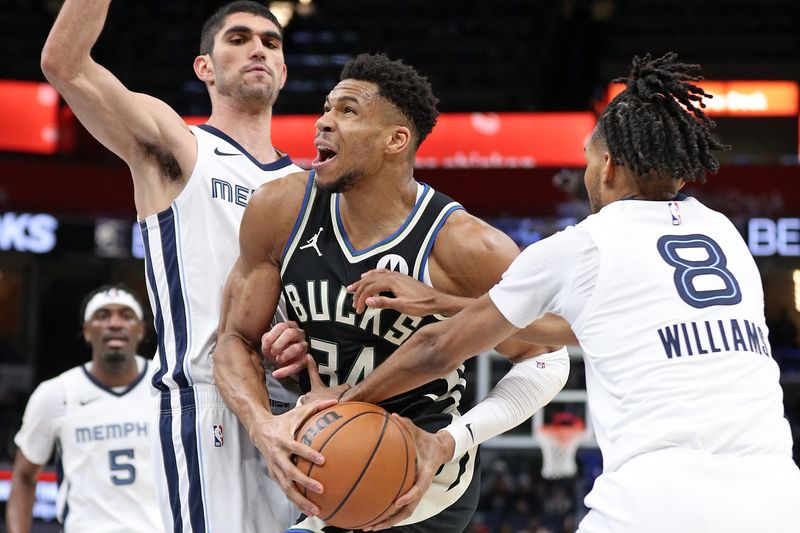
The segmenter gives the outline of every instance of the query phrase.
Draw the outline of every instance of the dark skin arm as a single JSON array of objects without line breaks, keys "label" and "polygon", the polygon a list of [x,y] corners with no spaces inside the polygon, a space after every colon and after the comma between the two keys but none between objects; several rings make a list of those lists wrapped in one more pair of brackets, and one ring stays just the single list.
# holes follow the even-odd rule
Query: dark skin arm
[{"label": "dark skin arm", "polygon": [[19,449],[15,457],[11,485],[11,490],[6,509],[6,526],[9,533],[28,533],[31,528],[33,507],[35,500],[37,477],[43,465],[31,462]]},{"label": "dark skin arm", "polygon": [[[358,312],[362,312],[366,307],[394,309],[410,316],[425,316],[435,314],[451,317],[474,302],[476,298],[447,294],[420,282],[412,277],[384,269],[376,269],[363,274],[361,279],[348,286],[347,290],[354,293],[354,306]],[[512,338],[534,344],[547,345],[577,345],[578,343],[569,325],[563,318],[548,313],[525,328],[518,331]]]},{"label": "dark skin arm", "polygon": [[[505,234],[463,211],[457,211],[450,216],[437,237],[429,261],[429,271],[432,283],[438,292],[454,296],[440,301],[464,303],[478,297],[486,292],[497,282],[519,252],[515,243]],[[418,457],[417,479],[414,486],[395,502],[395,514],[383,521],[366,528],[378,530],[391,527],[411,515],[422,497],[429,487],[438,468],[452,457],[454,443],[449,433],[442,432],[432,435],[413,427],[410,421],[403,420],[417,441]],[[510,328],[503,337],[498,338],[483,349],[495,348],[512,361],[519,361],[556,350],[558,346],[546,345],[537,345],[508,338],[517,328]],[[344,394],[341,400],[370,397],[369,401],[374,402],[377,395],[385,399],[395,394],[383,390],[378,393],[368,385],[372,380],[368,379]],[[429,372],[423,376],[415,376],[415,386],[406,387],[408,377],[404,374],[397,378],[398,383],[391,388],[408,390],[442,376],[448,372],[435,373]],[[394,355],[372,372],[385,377],[384,365],[395,359]],[[421,330],[412,336],[397,352],[407,353],[403,346],[414,341]],[[403,288],[396,286],[395,290],[417,287],[402,280]],[[446,329],[453,319],[438,324]],[[362,291],[361,296],[363,306],[366,293]],[[453,365],[447,371],[453,371],[459,365]],[[423,304],[418,310],[426,310]]]},{"label": "dark skin arm", "polygon": [[292,463],[292,454],[322,465],[324,459],[319,453],[293,439],[295,433],[306,417],[337,402],[333,401],[311,402],[278,416],[271,415],[259,349],[262,333],[270,325],[281,291],[280,266],[281,253],[289,236],[303,198],[307,174],[301,173],[265,184],[252,197],[245,211],[240,231],[240,255],[225,285],[219,340],[214,356],[214,377],[225,402],[234,412],[247,430],[251,440],[264,456],[271,474],[291,500],[307,514],[314,515],[319,509],[299,491],[296,483],[315,492],[322,492],[321,484],[305,475]]}]

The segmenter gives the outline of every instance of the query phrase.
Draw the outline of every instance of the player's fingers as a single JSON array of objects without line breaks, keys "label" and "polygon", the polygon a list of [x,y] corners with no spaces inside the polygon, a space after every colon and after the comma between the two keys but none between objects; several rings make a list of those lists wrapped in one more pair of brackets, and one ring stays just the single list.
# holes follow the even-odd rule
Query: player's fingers
[{"label": "player's fingers", "polygon": [[288,347],[298,343],[305,342],[305,335],[304,331],[296,327],[286,325],[276,337],[272,339],[271,351],[276,355],[283,351]]},{"label": "player's fingers", "polygon": [[295,483],[285,472],[281,471],[277,480],[286,495],[296,506],[309,516],[314,516],[320,513],[319,508],[304,495],[305,487]]},{"label": "player's fingers", "polygon": [[298,374],[305,366],[305,358],[300,358],[287,365],[281,367],[277,369],[272,372],[272,376],[276,379],[281,379]]},{"label": "player's fingers", "polygon": [[316,363],[311,355],[307,354],[305,358],[305,367],[308,373],[311,387],[312,391],[320,388],[324,388],[325,386],[319,374],[318,369]]},{"label": "player's fingers", "polygon": [[372,308],[380,308],[378,309],[388,308],[392,309],[399,310],[397,305],[400,299],[383,296],[370,296],[365,299],[365,305]]},{"label": "player's fingers", "polygon": [[305,356],[308,352],[308,345],[303,339],[302,341],[298,341],[284,348],[278,353],[274,351],[272,352],[277,353],[276,358],[276,362],[278,366],[284,366],[298,361],[304,364],[305,362]]}]

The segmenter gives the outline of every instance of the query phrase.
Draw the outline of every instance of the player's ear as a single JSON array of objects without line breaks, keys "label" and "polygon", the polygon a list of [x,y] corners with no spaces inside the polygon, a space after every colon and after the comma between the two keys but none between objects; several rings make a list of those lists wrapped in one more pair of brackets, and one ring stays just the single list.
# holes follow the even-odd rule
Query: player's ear
[{"label": "player's ear", "polygon": [[601,182],[608,184],[614,180],[617,168],[613,161],[613,159],[608,151],[604,149],[602,157],[604,161],[603,166],[601,170]]},{"label": "player's ear", "polygon": [[83,337],[84,339],[87,344],[91,344],[90,335],[88,330],[88,326],[85,322],[82,328]]},{"label": "player's ear", "polygon": [[398,154],[409,149],[411,144],[411,133],[408,127],[404,126],[395,126],[392,131],[387,143],[386,150],[388,154]]},{"label": "player's ear", "polygon": [[196,56],[193,66],[196,75],[202,82],[210,83],[214,81],[214,68],[209,54],[205,54]]}]

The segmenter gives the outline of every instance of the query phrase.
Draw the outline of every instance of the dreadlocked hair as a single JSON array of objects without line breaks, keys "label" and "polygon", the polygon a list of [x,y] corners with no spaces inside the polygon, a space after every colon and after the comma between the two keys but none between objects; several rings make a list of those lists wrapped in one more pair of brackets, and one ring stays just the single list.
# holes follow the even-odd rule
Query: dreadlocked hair
[{"label": "dreadlocked hair", "polygon": [[712,151],[726,150],[730,147],[720,143],[711,136],[711,130],[716,125],[704,112],[703,97],[713,97],[692,83],[702,79],[699,65],[676,62],[677,54],[671,52],[653,60],[649,54],[634,57],[629,77],[615,79],[613,83],[626,83],[626,88],[611,101],[598,120],[598,129],[603,136],[614,164],[627,166],[637,175],[646,179],[655,176],[704,183],[706,172],[717,173],[719,164]]},{"label": "dreadlocked hair", "polygon": [[430,82],[412,67],[403,63],[399,60],[392,60],[383,54],[360,54],[346,63],[341,73],[340,80],[352,79],[374,83],[378,88],[380,96],[391,102],[410,123],[415,137],[414,149],[418,148],[434,127],[439,113],[436,107],[439,101],[433,94]]}]

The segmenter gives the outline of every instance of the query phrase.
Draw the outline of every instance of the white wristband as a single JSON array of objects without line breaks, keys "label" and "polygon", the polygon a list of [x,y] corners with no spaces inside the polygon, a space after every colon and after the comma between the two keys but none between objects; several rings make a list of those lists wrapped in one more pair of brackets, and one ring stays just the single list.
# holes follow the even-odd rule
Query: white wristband
[{"label": "white wristband", "polygon": [[495,386],[486,397],[461,417],[443,429],[451,434],[455,441],[454,455],[450,460],[458,459],[469,449],[482,443],[489,439],[517,426],[529,418],[540,408],[550,402],[563,387],[569,375],[569,357],[566,347],[559,350],[534,357],[516,364]]}]

